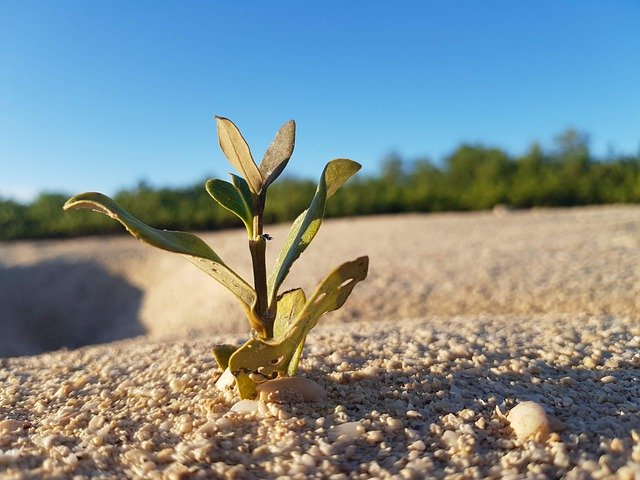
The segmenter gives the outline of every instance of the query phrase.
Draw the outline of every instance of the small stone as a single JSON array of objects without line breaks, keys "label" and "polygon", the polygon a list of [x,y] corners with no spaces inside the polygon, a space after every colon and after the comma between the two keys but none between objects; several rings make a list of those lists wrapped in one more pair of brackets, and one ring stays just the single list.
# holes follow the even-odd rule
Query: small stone
[{"label": "small stone", "polygon": [[43,437],[41,437],[34,439],[36,443],[40,445],[46,449],[49,449],[57,443],[58,439],[57,435],[53,434],[51,434]]},{"label": "small stone", "polygon": [[198,433],[206,434],[211,435],[218,431],[218,426],[215,420],[209,420],[198,428]]},{"label": "small stone", "polygon": [[447,446],[450,448],[454,447],[456,445],[460,435],[459,433],[452,430],[446,430],[442,435],[442,442]]},{"label": "small stone", "polygon": [[158,463],[163,464],[170,463],[174,461],[173,454],[172,450],[170,448],[166,448],[155,454],[155,462]]},{"label": "small stone", "polygon": [[193,430],[193,426],[192,419],[188,416],[184,416],[178,425],[178,430],[181,434],[185,434],[190,432]]},{"label": "small stone", "polygon": [[413,479],[420,478],[420,474],[415,470],[414,469],[409,467],[406,467],[399,471],[400,476],[405,479]]},{"label": "small stone", "polygon": [[172,391],[182,391],[186,386],[186,381],[180,378],[175,378],[171,380],[169,385]]},{"label": "small stone", "polygon": [[424,451],[426,448],[424,441],[420,440],[418,440],[409,445],[409,450]]},{"label": "small stone", "polygon": [[314,468],[316,465],[316,460],[313,456],[306,453],[300,457],[299,462],[303,465],[309,468]]},{"label": "small stone", "polygon": [[634,480],[636,477],[636,472],[638,472],[638,468],[637,468],[632,465],[625,465],[619,469],[616,473],[616,478],[622,480]]},{"label": "small stone", "polygon": [[360,424],[359,420],[354,422],[348,422],[337,426],[333,428],[328,431],[328,436],[330,440],[335,440],[339,438],[339,437],[343,437],[343,440],[353,440],[360,436]]},{"label": "small stone", "polygon": [[238,402],[231,407],[231,411],[244,414],[244,413],[259,412],[260,402],[253,400],[247,399],[243,399]]},{"label": "small stone", "polygon": [[227,389],[232,388],[235,383],[235,378],[231,371],[230,371],[228,367],[218,379],[215,384],[216,388],[223,390]]},{"label": "small stone", "polygon": [[375,431],[371,431],[367,432],[366,437],[367,442],[374,443],[379,443],[383,441],[384,437],[381,431],[377,430],[373,430]]},{"label": "small stone", "polygon": [[547,416],[543,408],[539,403],[532,401],[526,401],[519,404],[510,411],[507,418],[517,438],[522,441],[532,439],[541,440],[545,440],[549,433],[549,424]]},{"label": "small stone", "polygon": [[335,454],[335,449],[332,445],[327,443],[324,443],[320,445],[319,449],[322,454],[326,456],[331,456]]},{"label": "small stone", "polygon": [[621,453],[624,451],[624,447],[623,443],[620,439],[616,437],[611,441],[610,446],[611,451],[615,453]]},{"label": "small stone", "polygon": [[389,431],[395,431],[401,428],[402,428],[403,425],[401,421],[395,418],[391,417],[389,417],[386,422]]},{"label": "small stone", "polygon": [[252,455],[252,456],[257,458],[265,456],[269,454],[270,452],[270,447],[267,445],[260,445],[253,450]]},{"label": "small stone", "polygon": [[605,384],[614,383],[617,381],[616,377],[615,377],[612,375],[608,375],[601,378],[600,381]]},{"label": "small stone", "polygon": [[223,417],[216,420],[216,424],[219,430],[223,431],[227,431],[228,430],[232,427],[232,423],[230,419],[225,417]]},{"label": "small stone", "polygon": [[88,424],[88,428],[92,430],[97,430],[101,428],[102,428],[105,423],[105,418],[101,415],[97,415],[92,417]]},{"label": "small stone", "polygon": [[589,369],[594,369],[596,368],[598,364],[595,359],[594,359],[591,357],[585,357],[583,360],[583,365]]},{"label": "small stone", "polygon": [[258,396],[258,400],[263,402],[286,403],[315,402],[326,399],[326,393],[320,385],[310,379],[303,377],[283,377],[267,381],[257,386]]}]

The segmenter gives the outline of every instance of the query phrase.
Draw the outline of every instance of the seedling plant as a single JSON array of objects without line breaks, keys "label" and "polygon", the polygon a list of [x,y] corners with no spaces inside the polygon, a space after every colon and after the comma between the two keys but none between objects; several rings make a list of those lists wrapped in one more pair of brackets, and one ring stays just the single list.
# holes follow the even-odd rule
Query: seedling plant
[{"label": "seedling plant", "polygon": [[108,196],[95,192],[82,193],[69,199],[64,206],[64,210],[89,209],[104,214],[120,222],[133,236],[154,247],[181,254],[232,292],[238,300],[251,326],[251,337],[243,346],[219,345],[214,348],[214,356],[221,369],[229,369],[235,378],[235,383],[241,398],[255,398],[257,384],[270,379],[296,375],[306,338],[321,316],[342,306],[357,283],[365,279],[368,271],[368,257],[364,256],[341,265],[328,274],[308,299],[301,287],[280,293],[282,285],[292,266],[316,235],[324,217],[327,202],[345,182],[362,167],[350,159],[333,159],[324,168],[310,206],[295,219],[271,272],[267,275],[265,256],[268,235],[262,231],[268,188],[283,171],[292,155],[295,142],[295,123],[292,119],[281,127],[265,154],[259,166],[254,162],[249,146],[234,123],[224,117],[216,117],[219,144],[225,156],[240,175],[230,174],[232,182],[216,179],[207,180],[206,189],[214,201],[237,216],[246,228],[253,269],[253,287],[227,265],[211,247],[198,237],[190,233],[157,229],[147,225],[126,211]]}]

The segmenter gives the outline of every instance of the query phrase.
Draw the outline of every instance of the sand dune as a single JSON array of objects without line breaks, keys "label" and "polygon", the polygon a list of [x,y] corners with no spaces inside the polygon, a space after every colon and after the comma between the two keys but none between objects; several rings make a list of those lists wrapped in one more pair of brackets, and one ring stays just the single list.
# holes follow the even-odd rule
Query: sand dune
[{"label": "sand dune", "polygon": [[[578,209],[523,212],[495,215],[491,213],[381,216],[326,221],[312,245],[295,264],[285,287],[303,286],[310,293],[326,273],[340,263],[366,253],[371,256],[369,279],[358,287],[345,307],[322,321],[348,322],[359,319],[382,319],[436,315],[563,313],[636,315],[640,289],[640,207],[595,207]],[[0,355],[30,354],[66,346],[74,347],[143,334],[155,339],[171,339],[223,333],[247,332],[246,320],[232,295],[180,256],[153,249],[130,237],[74,239],[70,240],[5,243],[0,245],[0,324],[5,335],[0,346]],[[249,255],[243,231],[237,230],[202,235],[229,264],[250,281]],[[278,225],[268,229],[274,239],[269,245],[270,261],[275,258],[289,227]]]},{"label": "sand dune", "polygon": [[[326,221],[313,244],[294,266],[288,286],[302,285],[308,292],[333,266],[366,253],[371,257],[369,278],[357,287],[344,308],[325,317],[310,337],[300,371],[324,386],[329,396],[323,403],[272,407],[262,415],[229,413],[234,397],[215,390],[216,368],[209,349],[217,342],[241,342],[249,329],[231,295],[178,255],[157,251],[126,237],[0,244],[0,350],[5,357],[114,341],[105,345],[2,360],[0,400],[0,476],[29,479],[56,475],[60,478],[316,478],[515,478],[631,478],[640,475],[640,328],[637,311],[640,288],[640,206],[619,206],[522,212],[384,216]],[[540,442],[517,439],[504,414],[525,399],[540,403],[549,416],[551,435]],[[241,230],[202,234],[227,262],[249,279],[248,253]],[[270,256],[273,261],[288,228],[274,225]]]}]

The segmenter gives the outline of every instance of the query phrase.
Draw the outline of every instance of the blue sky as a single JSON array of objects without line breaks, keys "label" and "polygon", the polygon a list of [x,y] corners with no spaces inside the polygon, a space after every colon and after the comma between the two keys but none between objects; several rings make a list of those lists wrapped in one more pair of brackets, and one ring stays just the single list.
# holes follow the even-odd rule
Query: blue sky
[{"label": "blue sky", "polygon": [[344,1],[65,1],[0,0],[0,195],[27,200],[42,190],[75,193],[92,189],[112,194],[143,179],[154,185],[186,186],[209,175],[224,176],[230,169],[216,144],[214,114],[228,116],[242,129],[258,162],[278,127],[292,117],[298,124],[297,147],[288,169],[294,174],[315,179],[327,160],[347,156],[364,164],[364,172],[375,173],[382,157],[394,150],[408,158],[426,155],[438,161],[462,142],[480,142],[520,154],[535,140],[549,146],[555,134],[570,126],[590,133],[594,153],[604,155],[613,147],[619,152],[636,154],[640,143],[640,1]]}]

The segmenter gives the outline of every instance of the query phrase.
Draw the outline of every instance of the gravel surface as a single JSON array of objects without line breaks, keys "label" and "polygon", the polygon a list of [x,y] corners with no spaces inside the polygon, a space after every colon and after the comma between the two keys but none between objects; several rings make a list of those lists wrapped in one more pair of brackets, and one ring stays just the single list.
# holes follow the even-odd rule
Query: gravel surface
[{"label": "gravel surface", "polygon": [[[327,398],[322,402],[292,405],[269,404],[261,413],[238,414],[228,410],[238,399],[215,388],[216,368],[210,350],[214,340],[157,344],[134,340],[80,350],[3,360],[1,404],[0,468],[8,478],[251,478],[423,478],[427,476],[455,478],[606,478],[615,473],[620,479],[640,476],[640,325],[624,317],[542,315],[538,316],[479,316],[325,325],[312,333],[300,372],[326,388]],[[505,416],[517,403],[529,400],[540,403],[548,415],[551,433],[545,441],[519,441]],[[234,342],[241,338],[227,336],[217,340]]]},{"label": "gravel surface", "polygon": [[[631,206],[524,212],[389,216],[327,221],[314,243],[293,268],[291,286],[302,285],[308,292],[334,265],[365,253],[371,256],[370,278],[357,287],[344,309],[324,318],[309,337],[300,372],[324,387],[328,396],[316,404],[262,405],[258,411],[240,414],[229,410],[239,399],[213,386],[219,375],[210,348],[217,343],[237,343],[246,338],[246,323],[228,295],[181,257],[156,251],[128,238],[0,243],[0,348],[5,356],[104,342],[108,344],[0,360],[0,478],[475,478],[640,478],[640,324],[637,313],[640,288],[640,208]],[[550,434],[529,439],[518,436],[511,409],[527,400],[541,406]],[[226,260],[248,256],[238,230],[203,235]],[[274,226],[272,259],[287,232],[285,226]],[[232,263],[242,275],[249,276],[249,263]]]}]

